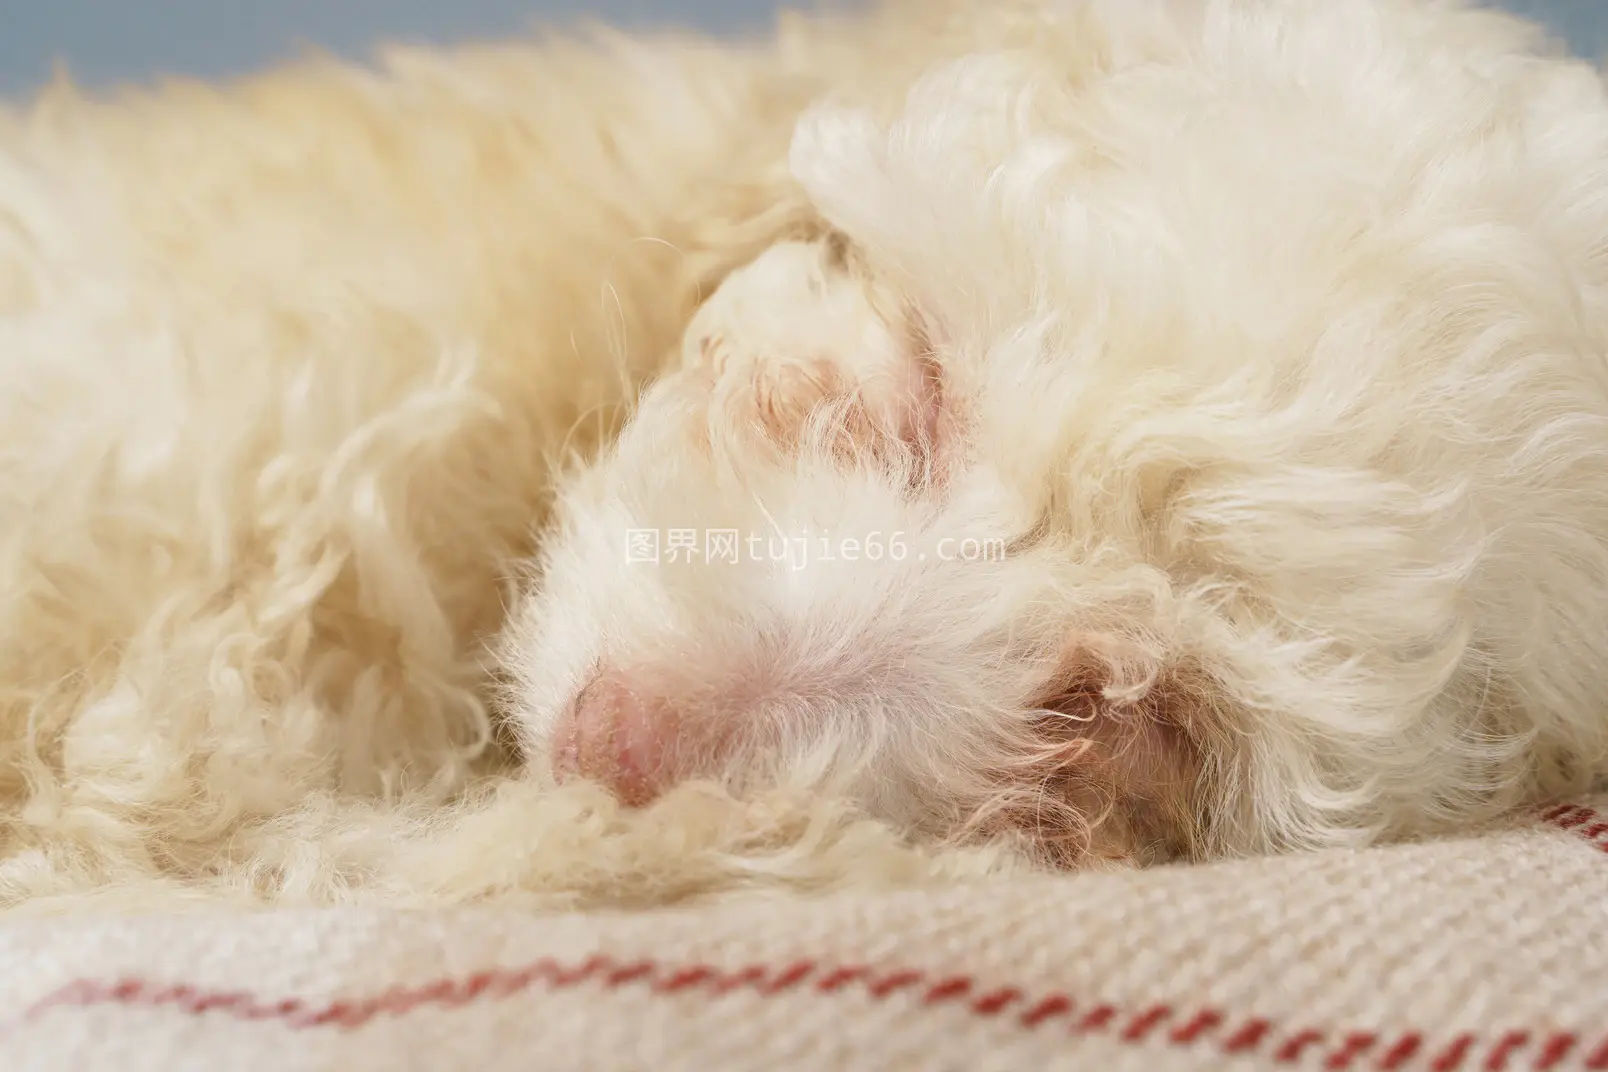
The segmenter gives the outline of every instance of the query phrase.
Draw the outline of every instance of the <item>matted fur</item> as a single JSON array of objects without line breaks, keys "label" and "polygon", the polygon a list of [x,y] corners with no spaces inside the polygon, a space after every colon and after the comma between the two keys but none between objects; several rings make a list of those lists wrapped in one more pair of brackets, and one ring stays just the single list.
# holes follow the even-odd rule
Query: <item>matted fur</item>
[{"label": "matted fur", "polygon": [[[1159,837],[1195,855],[1408,836],[1580,786],[1608,762],[1608,99],[1587,66],[1541,53],[1529,26],[1432,0],[892,2],[864,18],[789,19],[773,41],[751,46],[600,36],[450,53],[393,52],[374,70],[312,62],[221,88],[181,84],[94,100],[63,86],[0,116],[0,901],[44,905],[89,893],[132,905],[142,892],[315,901],[371,896],[419,903],[518,894],[540,903],[644,902],[756,885],[818,888],[1015,866],[1011,842],[935,849],[1039,800],[1085,751],[1025,731],[1045,703],[1084,718],[1080,703],[1152,721],[1115,729],[1106,759],[1136,753],[1163,761],[1122,767],[1093,780],[1128,828],[1117,855]],[[733,272],[786,241],[842,243],[942,371],[942,420],[870,420],[896,447],[847,456],[829,445],[850,409],[811,410],[793,454],[729,453],[742,497],[700,468],[720,454],[698,365],[679,370],[696,308]],[[696,783],[653,806],[622,810],[595,786],[548,784],[555,723],[602,656],[600,638],[693,680],[753,653],[732,608],[776,609],[785,645],[824,636],[881,656],[843,693],[836,684],[768,721],[763,786],[733,795]],[[991,569],[844,569],[800,595],[773,569],[670,583],[624,567],[626,523],[761,526],[756,503],[859,530],[899,528],[923,539],[1006,534],[1017,552]],[[1170,761],[1147,726],[1188,734],[1198,795],[1137,810],[1124,787],[1153,783]],[[642,385],[665,373],[599,465]],[[564,508],[547,545],[535,545],[561,485]]]}]

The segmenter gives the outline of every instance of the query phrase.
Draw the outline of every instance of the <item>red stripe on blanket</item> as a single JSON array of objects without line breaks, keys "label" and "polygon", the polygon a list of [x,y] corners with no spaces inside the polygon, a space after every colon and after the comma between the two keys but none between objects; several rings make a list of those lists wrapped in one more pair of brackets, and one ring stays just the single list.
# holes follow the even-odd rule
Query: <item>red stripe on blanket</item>
[{"label": "red stripe on blanket", "polygon": [[[1585,1047],[1579,1034],[1563,1031],[1507,1030],[1433,1038],[1431,1032],[1410,1029],[1387,1034],[1358,1030],[1329,1030],[1230,1013],[1222,1009],[1154,1004],[1126,1007],[1104,1002],[1085,1002],[1060,992],[1033,994],[1018,986],[961,975],[806,960],[725,968],[705,963],[676,963],[644,959],[622,960],[600,955],[571,963],[547,958],[519,967],[488,969],[460,978],[441,978],[420,986],[396,987],[368,996],[328,1001],[298,998],[269,999],[247,991],[224,991],[136,978],[113,981],[79,980],[52,992],[25,1010],[24,1019],[35,1019],[57,1009],[115,1007],[174,1010],[193,1017],[214,1013],[247,1022],[272,1021],[293,1029],[357,1029],[379,1018],[403,1016],[422,1008],[452,1009],[504,999],[532,989],[566,990],[589,986],[605,990],[636,989],[657,995],[691,995],[713,1001],[738,990],[764,997],[790,992],[849,995],[866,1002],[905,1000],[917,1007],[947,1007],[1031,1032],[1059,1030],[1069,1036],[1092,1034],[1125,1045],[1191,1049],[1225,1056],[1261,1055],[1276,1063],[1326,1069],[1389,1072],[1464,1072],[1575,1067],[1608,1072],[1608,1035]],[[1608,820],[1584,805],[1557,805],[1539,813],[1544,822],[1574,833],[1608,853]]]},{"label": "red stripe on blanket", "polygon": [[1541,815],[1544,821],[1559,828],[1573,833],[1608,854],[1608,817],[1587,806],[1576,804],[1562,804],[1544,810]]},{"label": "red stripe on blanket", "polygon": [[[1031,997],[1018,986],[985,986],[971,977],[800,961],[729,969],[702,963],[685,964],[595,956],[575,963],[544,959],[518,968],[485,970],[462,978],[440,979],[421,986],[393,988],[371,996],[328,1001],[294,998],[270,999],[245,991],[217,991],[134,978],[104,983],[80,981],[55,991],[29,1008],[24,1016],[33,1020],[53,1010],[111,1006],[170,1009],[194,1016],[215,1013],[248,1022],[272,1021],[294,1029],[356,1029],[380,1018],[403,1016],[423,1008],[450,1009],[507,998],[530,989],[566,990],[589,986],[605,990],[638,989],[656,995],[693,995],[712,1001],[738,990],[769,997],[787,991],[851,995],[862,1001],[887,1001],[906,994],[915,1006],[958,1008],[968,1015],[1012,1024],[1022,1031],[1060,1030],[1069,1036],[1091,1034],[1125,1045],[1196,1049],[1221,1055],[1261,1055],[1276,1063],[1326,1069],[1441,1072],[1558,1068],[1576,1046],[1577,1035],[1559,1032],[1504,1031],[1482,1036],[1463,1034],[1426,1045],[1424,1032],[1322,1031],[1309,1027],[1232,1015],[1214,1008],[1182,1009],[1167,1005],[1123,1007],[1107,1003],[1086,1004],[1060,992]],[[1608,1037],[1584,1058],[1584,1069],[1608,1069]]]}]

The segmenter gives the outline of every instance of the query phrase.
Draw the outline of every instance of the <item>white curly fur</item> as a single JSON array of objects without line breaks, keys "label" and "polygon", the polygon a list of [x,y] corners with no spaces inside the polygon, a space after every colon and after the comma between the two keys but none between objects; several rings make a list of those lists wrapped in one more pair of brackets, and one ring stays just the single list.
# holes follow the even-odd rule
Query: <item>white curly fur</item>
[{"label": "white curly fur", "polygon": [[[610,37],[448,53],[394,52],[374,71],[314,62],[221,88],[181,84],[94,100],[62,85],[0,119],[0,903],[195,893],[288,901],[374,896],[419,903],[519,894],[543,903],[643,902],[737,887],[903,881],[1013,865],[1002,848],[936,853],[901,838],[1071,827],[1114,831],[1108,855],[1131,856],[1156,839],[1198,855],[1288,848],[1434,830],[1581,784],[1608,768],[1608,332],[1608,100],[1594,70],[1540,52],[1526,23],[1433,0],[892,1],[869,16],[789,20],[773,42],[748,46]],[[844,538],[901,532],[910,555],[893,561],[645,569],[625,562],[626,528],[773,527]],[[634,810],[585,781],[552,786],[550,763],[620,781],[621,725],[663,775],[728,775],[732,792],[692,783]],[[938,561],[940,540],[1010,539],[1003,561]],[[560,720],[599,666],[613,688],[578,706],[568,758]],[[743,292],[797,295],[768,327]],[[523,772],[499,730],[499,702],[532,763]],[[549,538],[534,546],[555,493],[561,505]]]}]

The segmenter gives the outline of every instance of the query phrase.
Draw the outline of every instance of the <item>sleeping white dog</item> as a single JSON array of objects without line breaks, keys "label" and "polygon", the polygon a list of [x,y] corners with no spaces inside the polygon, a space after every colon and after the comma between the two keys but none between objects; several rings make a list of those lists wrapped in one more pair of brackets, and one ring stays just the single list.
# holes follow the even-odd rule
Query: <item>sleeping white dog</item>
[{"label": "sleeping white dog", "polygon": [[790,166],[839,239],[778,246],[726,281],[689,330],[686,368],[655,384],[608,459],[567,488],[537,594],[509,634],[527,750],[639,800],[687,775],[817,780],[842,788],[894,823],[942,835],[993,824],[1024,826],[1060,859],[1260,852],[1428,833],[1584,784],[1608,766],[1608,115],[1594,74],[1509,51],[1512,25],[1443,4],[1052,4],[1031,49],[972,55],[928,72],[889,119],[846,104],[816,108],[797,127]]},{"label": "sleeping white dog", "polygon": [[64,89],[0,118],[0,801],[0,899],[153,882],[285,899],[637,887],[659,897],[766,873],[806,883],[886,874],[904,845],[1014,844],[1054,866],[1277,851],[1437,832],[1588,785],[1608,770],[1608,94],[1593,69],[1546,53],[1519,20],[1431,0],[901,1],[859,17],[801,19],[757,47],[670,40],[396,55],[383,72],[306,65],[222,89],[184,86],[103,102]]}]

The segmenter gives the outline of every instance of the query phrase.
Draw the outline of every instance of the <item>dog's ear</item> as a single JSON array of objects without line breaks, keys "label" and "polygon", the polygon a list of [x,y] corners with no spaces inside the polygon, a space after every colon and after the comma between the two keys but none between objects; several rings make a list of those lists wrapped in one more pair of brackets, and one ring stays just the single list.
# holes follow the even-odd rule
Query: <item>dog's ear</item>
[{"label": "dog's ear", "polygon": [[879,287],[842,240],[831,236],[817,241],[780,243],[726,278],[695,315],[684,338],[682,366],[701,373],[709,385],[711,430],[718,437],[795,453],[811,448],[862,460],[897,455],[929,473],[945,431],[943,379],[914,313],[894,293]]},{"label": "dog's ear", "polygon": [[1016,819],[1052,858],[1102,857],[1149,861],[1199,857],[1208,833],[1201,827],[1205,796],[1210,790],[1210,774],[1204,761],[1217,723],[1208,684],[1186,667],[1171,665],[1143,642],[1112,634],[1080,631],[1068,637],[1062,660],[1040,696],[1031,776],[1043,788],[1048,806],[1025,811]]}]

